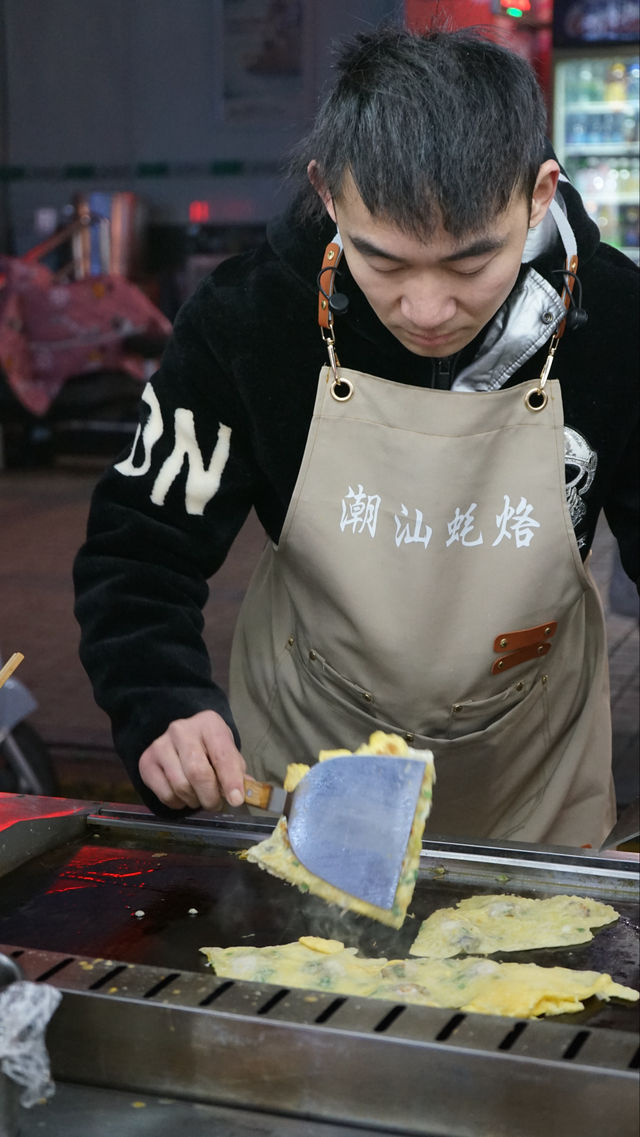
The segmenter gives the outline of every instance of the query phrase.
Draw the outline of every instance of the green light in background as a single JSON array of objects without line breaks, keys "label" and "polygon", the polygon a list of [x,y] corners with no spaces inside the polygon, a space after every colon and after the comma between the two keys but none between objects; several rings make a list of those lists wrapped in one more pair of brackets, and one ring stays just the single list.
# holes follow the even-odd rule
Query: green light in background
[{"label": "green light in background", "polygon": [[515,18],[519,18],[522,17],[523,13],[520,9],[511,7],[507,7],[506,10],[506,14]]}]

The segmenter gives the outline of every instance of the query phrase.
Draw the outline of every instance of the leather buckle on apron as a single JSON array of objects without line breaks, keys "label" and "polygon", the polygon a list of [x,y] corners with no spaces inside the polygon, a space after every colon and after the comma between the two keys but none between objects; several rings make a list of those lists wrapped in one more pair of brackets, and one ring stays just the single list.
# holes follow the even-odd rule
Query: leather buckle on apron
[{"label": "leather buckle on apron", "polygon": [[[333,376],[330,392],[332,397],[339,402],[347,401],[353,396],[354,386],[350,380],[339,376],[338,371],[340,365],[335,348],[335,339],[333,313],[331,307],[331,297],[334,290],[336,269],[343,251],[337,242],[330,242],[326,247],[321,268],[318,277],[319,294],[318,299],[318,322],[323,340],[327,349],[330,365]],[[329,279],[326,289],[322,284],[324,273],[329,273]]]},{"label": "leather buckle on apron", "polygon": [[[318,300],[318,323],[321,329],[329,329],[333,321],[330,302],[335,282],[335,274],[342,252],[340,245],[336,242],[330,242],[326,247],[320,272],[318,276],[319,295]],[[331,274],[326,288],[320,287],[323,277],[326,272]]]},{"label": "leather buckle on apron", "polygon": [[500,674],[504,671],[523,662],[546,655],[551,648],[549,640],[554,634],[557,628],[557,621],[550,621],[544,624],[531,628],[504,633],[495,638],[493,647],[496,652],[508,652],[494,662],[491,669],[491,674]]}]

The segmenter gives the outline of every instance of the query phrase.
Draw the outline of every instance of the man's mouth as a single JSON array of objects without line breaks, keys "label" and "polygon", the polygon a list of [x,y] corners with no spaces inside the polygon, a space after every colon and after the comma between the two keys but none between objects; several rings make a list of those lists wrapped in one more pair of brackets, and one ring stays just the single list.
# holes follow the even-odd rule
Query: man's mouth
[{"label": "man's mouth", "polygon": [[408,331],[405,333],[407,337],[417,344],[424,347],[436,347],[445,344],[453,338],[454,332],[440,333],[420,333]]}]

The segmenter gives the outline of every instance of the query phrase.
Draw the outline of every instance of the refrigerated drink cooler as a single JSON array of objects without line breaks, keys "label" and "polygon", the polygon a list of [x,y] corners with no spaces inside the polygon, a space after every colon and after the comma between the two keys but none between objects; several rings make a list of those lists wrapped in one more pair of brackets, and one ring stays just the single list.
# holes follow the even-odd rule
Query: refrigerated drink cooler
[{"label": "refrigerated drink cooler", "polygon": [[620,249],[635,262],[639,263],[640,180],[639,119],[640,61],[637,49],[615,45],[607,48],[576,50],[555,53],[553,136],[555,150],[569,177],[581,194],[588,212],[600,228],[602,240]]}]

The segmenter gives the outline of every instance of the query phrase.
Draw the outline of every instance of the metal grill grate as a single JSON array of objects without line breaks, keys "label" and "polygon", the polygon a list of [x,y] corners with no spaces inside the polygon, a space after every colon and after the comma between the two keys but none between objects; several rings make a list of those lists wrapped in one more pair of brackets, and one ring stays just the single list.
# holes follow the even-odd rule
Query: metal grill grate
[{"label": "metal grill grate", "polygon": [[470,1137],[485,1132],[502,1137],[599,1137],[615,1116],[618,1133],[638,1132],[638,1042],[634,1032],[562,1022],[508,1019],[412,1005],[222,979],[212,975],[0,945],[0,951],[15,960],[28,980],[54,984],[64,995],[46,1036],[55,1080],[174,1096],[206,1103],[280,1112],[293,1116],[399,1130],[408,1134],[440,1133],[443,1137]]},{"label": "metal grill grate", "polygon": [[638,1068],[638,1039],[632,1032],[574,1027],[570,1023],[535,1020],[516,1021],[495,1017],[353,997],[331,995],[225,979],[201,973],[163,970],[157,967],[72,956],[0,945],[0,951],[17,961],[25,978],[38,982],[49,982],[64,992],[99,994],[110,999],[140,999],[184,1009],[196,1007],[203,1011],[215,1005],[215,1012],[289,1022],[293,1024],[320,1026],[365,1033],[466,1047],[472,1044],[500,1052],[519,1053],[560,1062],[573,1062],[579,1055],[581,1064],[602,1067],[604,1054],[608,1068],[624,1071]]}]

